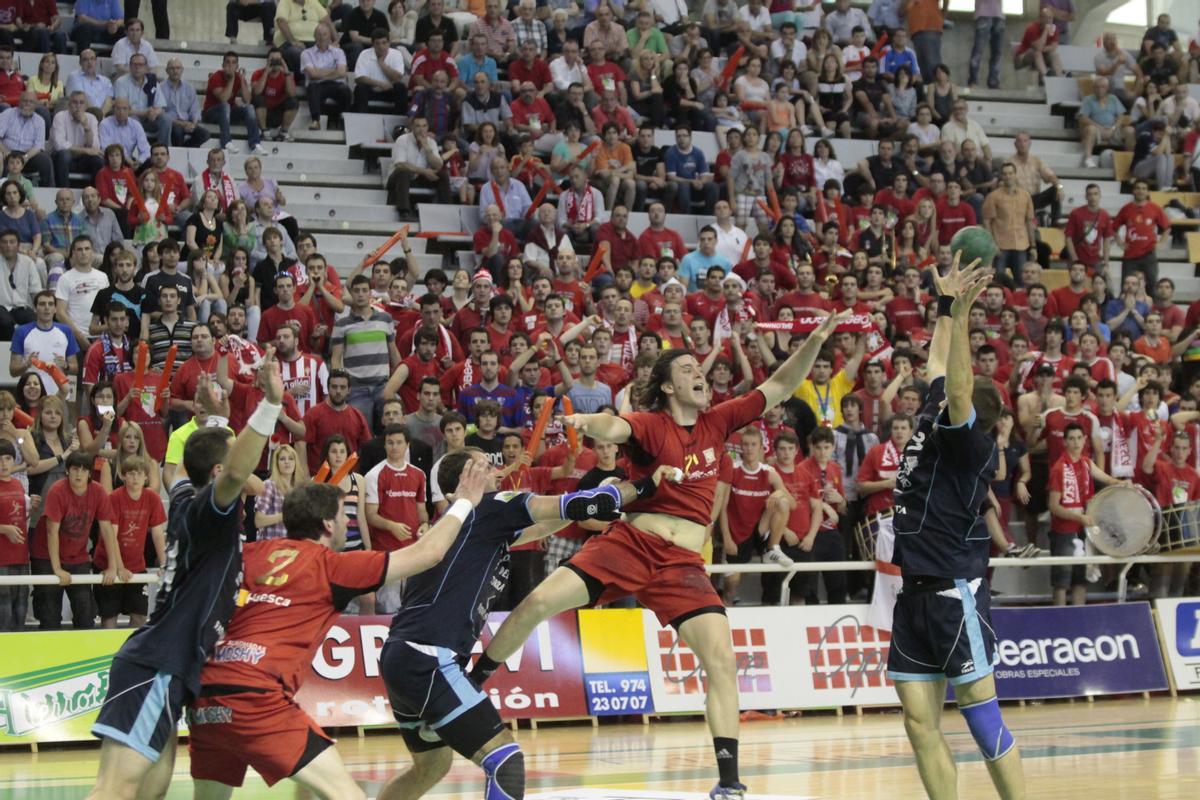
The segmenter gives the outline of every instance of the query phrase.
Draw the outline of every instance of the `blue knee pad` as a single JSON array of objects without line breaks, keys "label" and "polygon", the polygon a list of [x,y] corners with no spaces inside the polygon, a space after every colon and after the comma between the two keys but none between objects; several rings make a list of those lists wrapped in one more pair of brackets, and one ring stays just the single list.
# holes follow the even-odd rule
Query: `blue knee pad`
[{"label": "blue knee pad", "polygon": [[481,765],[485,772],[486,779],[485,800],[523,800],[525,787],[525,776],[524,757],[519,745],[515,743],[508,743],[492,751],[482,760]]},{"label": "blue knee pad", "polygon": [[594,489],[577,491],[565,494],[560,497],[560,514],[563,520],[578,521],[592,519],[607,521],[618,519],[622,502],[621,491],[615,485],[606,485]]},{"label": "blue knee pad", "polygon": [[988,700],[968,706],[960,706],[959,709],[965,719],[974,738],[985,759],[989,761],[998,760],[1009,752],[1015,744],[1015,740],[1003,721],[997,698],[994,697]]}]

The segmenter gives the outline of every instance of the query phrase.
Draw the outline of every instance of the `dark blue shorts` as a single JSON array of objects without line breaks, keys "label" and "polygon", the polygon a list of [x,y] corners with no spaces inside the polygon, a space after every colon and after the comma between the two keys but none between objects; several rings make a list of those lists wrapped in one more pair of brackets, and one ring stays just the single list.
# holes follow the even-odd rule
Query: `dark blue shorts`
[{"label": "dark blue shorts", "polygon": [[381,653],[380,673],[387,689],[392,710],[406,744],[415,753],[448,746],[469,759],[483,746],[503,730],[503,722],[489,698],[464,672],[456,653],[446,648],[404,641],[388,640]]},{"label": "dark blue shorts", "polygon": [[186,693],[183,681],[177,677],[119,658],[114,658],[110,672],[107,696],[91,730],[93,735],[114,740],[136,751],[155,763],[170,741],[175,737]]},{"label": "dark blue shorts", "polygon": [[965,580],[919,579],[905,578],[904,586],[896,601],[887,669],[887,676],[894,681],[929,681],[947,679],[952,685],[974,682],[992,673],[996,654],[996,636],[990,620],[990,588],[986,579]]}]

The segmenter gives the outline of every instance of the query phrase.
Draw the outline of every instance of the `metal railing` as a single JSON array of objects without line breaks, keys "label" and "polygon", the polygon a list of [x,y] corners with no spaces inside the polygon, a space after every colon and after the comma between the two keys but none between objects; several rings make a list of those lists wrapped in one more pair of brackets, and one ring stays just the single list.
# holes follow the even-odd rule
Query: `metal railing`
[{"label": "metal railing", "polygon": [[[1117,596],[1118,602],[1125,602],[1128,588],[1128,574],[1134,565],[1172,564],[1200,561],[1200,553],[1182,553],[1174,555],[1151,555],[1117,558],[1106,556],[1010,558],[991,558],[988,565],[995,568],[1040,568],[1056,566],[1110,566],[1121,565]],[[772,564],[713,564],[705,567],[710,574],[744,574],[782,573],[786,576],[782,589],[781,603],[789,602],[791,578],[799,573],[853,571],[875,571],[875,561],[837,561],[832,562],[797,562],[787,568]],[[28,585],[35,586],[54,586],[60,583],[55,575],[0,575],[0,587]],[[71,575],[72,585],[100,585],[104,581],[101,574]],[[127,583],[142,584],[158,583],[160,578],[157,572],[135,573]]]}]

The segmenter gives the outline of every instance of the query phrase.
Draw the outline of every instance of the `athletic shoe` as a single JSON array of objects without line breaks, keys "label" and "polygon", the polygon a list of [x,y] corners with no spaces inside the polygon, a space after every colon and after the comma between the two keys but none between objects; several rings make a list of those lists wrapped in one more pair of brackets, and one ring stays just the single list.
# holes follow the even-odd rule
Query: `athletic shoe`
[{"label": "athletic shoe", "polygon": [[1090,156],[1084,159],[1084,167],[1090,169],[1099,168],[1098,159],[1094,156]]},{"label": "athletic shoe", "polygon": [[803,135],[808,136],[812,136],[815,131],[811,126],[807,125],[803,125],[801,128]]},{"label": "athletic shoe", "polygon": [[294,138],[290,131],[283,131],[281,135],[281,140],[285,142],[295,142]]},{"label": "athletic shoe", "polygon": [[747,787],[740,782],[731,787],[722,786],[718,783],[709,793],[710,800],[743,800],[747,791]]},{"label": "athletic shoe", "polygon": [[228,154],[236,154],[240,152],[240,149],[237,144],[231,141],[222,149]]},{"label": "athletic shoe", "polygon": [[1035,558],[1043,555],[1045,551],[1041,550],[1036,544],[1030,543],[1023,545],[1014,544],[1010,545],[1008,549],[1004,552],[1005,557],[1018,558]]},{"label": "athletic shoe", "polygon": [[764,561],[776,564],[785,568],[789,568],[793,566],[794,562],[791,558],[784,554],[780,546],[776,545],[765,552],[763,557]]},{"label": "athletic shoe", "polygon": [[824,128],[821,130],[822,138],[831,138],[835,135],[836,131],[834,129]]},{"label": "athletic shoe", "polygon": [[266,156],[270,155],[270,151],[268,151],[261,143],[257,143],[250,151],[252,154],[260,156]]}]

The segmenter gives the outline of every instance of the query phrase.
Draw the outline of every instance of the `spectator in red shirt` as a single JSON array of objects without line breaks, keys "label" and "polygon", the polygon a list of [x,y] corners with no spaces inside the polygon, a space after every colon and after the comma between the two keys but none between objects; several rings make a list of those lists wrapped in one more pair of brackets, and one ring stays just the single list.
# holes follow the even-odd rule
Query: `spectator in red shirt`
[{"label": "spectator in red shirt", "polygon": [[1149,357],[1155,364],[1166,364],[1170,362],[1172,354],[1172,342],[1162,333],[1162,315],[1156,311],[1152,311],[1144,317],[1144,334],[1133,342],[1133,349],[1135,353]]},{"label": "spectator in red shirt", "polygon": [[1054,9],[1047,5],[1042,5],[1038,20],[1028,25],[1014,53],[1015,64],[1017,68],[1032,67],[1043,80],[1048,72],[1055,76],[1062,76],[1063,68],[1058,51],[1060,31],[1054,19]]},{"label": "spectator in red shirt", "polygon": [[936,213],[938,224],[938,244],[948,245],[954,234],[963,228],[976,225],[977,221],[974,210],[971,205],[963,200],[961,184],[957,179],[952,179],[947,183],[945,196],[937,201],[936,208]]},{"label": "spectator in red shirt", "polygon": [[[809,435],[809,457],[796,468],[808,482],[812,496],[820,500],[822,504],[823,516],[816,532],[802,538],[799,547],[810,554],[813,561],[841,561],[846,559],[845,545],[837,526],[838,516],[846,511],[847,502],[844,496],[842,470],[834,459],[835,438],[832,429],[818,426]],[[843,572],[813,573],[804,593],[807,604],[817,605],[817,576],[824,577],[827,602],[832,605],[846,602],[846,578]]]},{"label": "spectator in red shirt", "polygon": [[1175,285],[1172,279],[1164,277],[1158,280],[1155,286],[1153,310],[1162,315],[1162,326],[1164,334],[1172,341],[1178,341],[1185,325],[1185,313],[1174,301]]},{"label": "spectator in red shirt", "polygon": [[639,256],[658,259],[669,256],[680,260],[689,253],[680,233],[666,226],[666,209],[663,203],[655,201],[650,204],[647,209],[649,225],[638,237]]},{"label": "spectator in red shirt", "polygon": [[320,467],[322,446],[329,436],[336,433],[345,437],[350,452],[356,452],[360,446],[371,438],[370,429],[362,413],[348,403],[350,388],[350,376],[345,370],[331,370],[328,381],[328,393],[324,401],[315,405],[306,412],[302,420],[305,428],[306,451],[297,451],[302,455],[307,455],[307,462],[311,475]]},{"label": "spectator in red shirt", "polygon": [[297,89],[293,73],[288,69],[282,51],[276,47],[271,47],[267,54],[267,66],[256,70],[251,77],[252,100],[259,129],[268,132],[268,138],[281,138],[286,141],[291,141],[290,128],[298,110]]},{"label": "spectator in red shirt", "polygon": [[533,84],[539,97],[544,97],[546,93],[554,89],[553,79],[548,64],[538,57],[538,48],[535,39],[526,39],[519,48],[519,57],[508,65],[508,77],[513,85],[519,86],[528,82]]},{"label": "spectator in red shirt", "polygon": [[205,123],[218,125],[221,147],[231,153],[238,152],[236,144],[232,146],[231,123],[244,125],[247,129],[248,144],[251,152],[258,155],[267,155],[267,150],[260,145],[261,134],[253,102],[252,88],[244,69],[240,68],[237,53],[227,51],[222,60],[222,68],[212,73],[207,82],[202,117]]},{"label": "spectator in red shirt", "polygon": [[621,266],[631,266],[637,261],[640,251],[640,241],[628,228],[629,208],[622,204],[617,204],[612,209],[609,220],[599,226],[596,230],[595,243],[607,242],[609,247],[604,257],[605,262],[611,271]]},{"label": "spectator in red shirt", "polygon": [[[1177,541],[1190,533],[1182,526],[1193,524],[1184,514],[1184,508],[1200,499],[1200,475],[1189,463],[1192,447],[1191,437],[1188,431],[1177,431],[1170,437],[1169,457],[1161,456],[1161,449],[1166,440],[1164,429],[1156,428],[1149,448],[1139,467],[1146,479],[1153,488],[1156,499],[1167,517],[1167,538]],[[1190,564],[1175,565],[1154,565],[1152,591],[1156,597],[1182,597]]]},{"label": "spectator in red shirt", "polygon": [[[126,459],[120,474],[123,484],[109,495],[115,529],[114,536],[119,548],[119,562],[126,572],[137,574],[146,571],[146,537],[151,537],[158,565],[166,565],[166,514],[159,496],[149,483],[150,470],[157,468],[145,456],[136,455]],[[146,622],[148,607],[147,598],[142,584],[122,583],[95,587],[95,597],[103,629],[117,628],[118,614],[128,614],[131,627],[139,627]],[[97,544],[94,554],[95,570],[105,573],[109,567],[106,541],[102,538]]]},{"label": "spectator in red shirt", "polygon": [[888,216],[888,227],[895,227],[903,220],[912,215],[916,206],[908,196],[908,188],[909,178],[907,174],[898,171],[893,177],[891,186],[878,191],[873,200],[873,204],[884,208],[889,211]]},{"label": "spectator in red shirt", "polygon": [[19,105],[20,96],[25,90],[26,86],[24,78],[18,70],[14,69],[14,56],[12,44],[0,44],[0,101],[9,107],[15,107]]},{"label": "spectator in red shirt", "polygon": [[[1116,480],[1107,474],[1083,453],[1086,439],[1083,428],[1074,422],[1064,429],[1065,454],[1050,468],[1048,505],[1051,513],[1050,539],[1052,556],[1077,556],[1083,554],[1084,528],[1094,525],[1094,521],[1085,511],[1088,503],[1095,493],[1095,481],[1113,484]],[[1052,567],[1051,578],[1054,605],[1067,605],[1067,589],[1071,588],[1071,599],[1073,606],[1086,604],[1086,580],[1084,566]]]},{"label": "spectator in red shirt", "polygon": [[480,226],[473,235],[473,250],[481,258],[478,266],[488,270],[493,274],[500,274],[509,260],[520,257],[521,250],[516,238],[511,231],[504,227],[502,213],[497,204],[491,204],[485,208]]},{"label": "spectator in red shirt", "polygon": [[312,351],[312,338],[317,322],[310,306],[296,304],[295,299],[295,281],[290,273],[282,272],[275,277],[276,304],[262,312],[257,339],[259,345],[263,346],[274,341],[278,329],[285,324],[293,324],[298,328],[297,333],[300,351],[308,353]]},{"label": "spectator in red shirt", "polygon": [[1065,241],[1063,255],[1072,262],[1081,262],[1093,271],[1100,264],[1107,271],[1109,260],[1109,249],[1114,231],[1111,218],[1106,210],[1100,207],[1101,193],[1100,186],[1090,183],[1085,189],[1086,206],[1073,209],[1068,216],[1064,232]]},{"label": "spectator in red shirt", "polygon": [[1078,308],[1083,297],[1090,292],[1090,284],[1088,278],[1089,267],[1081,261],[1073,261],[1068,269],[1068,285],[1057,288],[1051,292],[1051,299],[1056,312],[1059,316],[1067,317]]},{"label": "spectator in red shirt", "polygon": [[1149,185],[1144,179],[1135,180],[1133,191],[1134,199],[1122,207],[1113,222],[1119,245],[1123,248],[1122,269],[1122,278],[1137,270],[1142,272],[1147,286],[1154,286],[1158,279],[1158,262],[1156,250],[1160,241],[1170,229],[1170,224],[1162,208],[1149,200]]},{"label": "spectator in red shirt", "polygon": [[196,323],[191,332],[192,355],[177,367],[171,381],[170,392],[170,408],[188,417],[195,416],[199,403],[195,400],[198,381],[201,375],[208,375],[212,380],[216,377],[219,357],[215,350],[214,338],[210,328],[206,323]]}]

